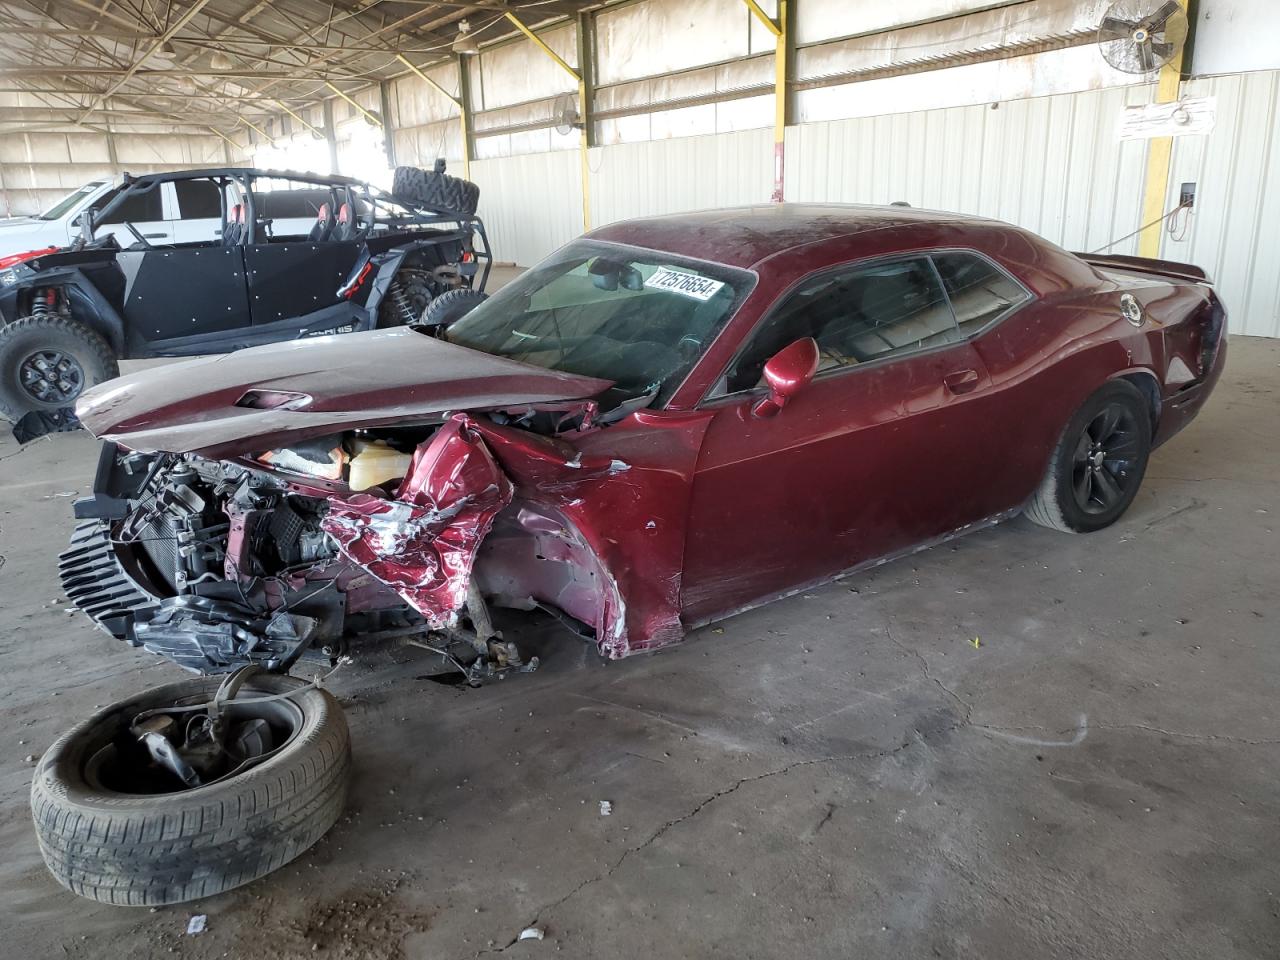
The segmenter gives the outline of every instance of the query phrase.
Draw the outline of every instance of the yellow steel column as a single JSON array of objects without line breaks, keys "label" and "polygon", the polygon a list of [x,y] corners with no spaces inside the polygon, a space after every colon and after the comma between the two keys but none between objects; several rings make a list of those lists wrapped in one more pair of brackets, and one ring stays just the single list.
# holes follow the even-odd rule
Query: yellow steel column
[{"label": "yellow steel column", "polygon": [[772,197],[773,202],[783,202],[785,179],[785,132],[787,117],[787,59],[788,32],[786,0],[777,0],[777,21],[768,16],[755,0],[743,0],[751,12],[775,36],[775,113],[774,136],[774,189]]},{"label": "yellow steel column", "polygon": [[[1173,142],[1172,137],[1160,137],[1149,140],[1143,205],[1140,223],[1152,225],[1143,230],[1139,237],[1138,256],[1154,258],[1159,257],[1163,223],[1162,219],[1168,188]],[[1180,48],[1173,59],[1160,70],[1154,102],[1161,103],[1173,102],[1179,98],[1183,55]],[[1178,0],[1185,12],[1188,0]]]},{"label": "yellow steel column", "polygon": [[358,111],[369,121],[378,126],[383,126],[383,122],[376,115],[365,108],[354,99],[343,91],[330,81],[325,81],[325,86],[350,104]]},{"label": "yellow steel column", "polygon": [[[422,71],[401,54],[397,54],[395,58],[405,65],[418,77],[455,105],[459,111],[462,142],[464,178],[470,180],[470,162],[471,158],[469,144],[467,111],[460,97],[456,97]],[[465,69],[465,65],[460,63],[459,70]]]},{"label": "yellow steel column", "polygon": [[309,123],[300,115],[288,107],[286,103],[278,99],[275,102],[292,118],[321,138],[324,136],[323,132]]},{"label": "yellow steel column", "polygon": [[582,215],[584,232],[590,229],[589,171],[588,158],[588,137],[585,121],[588,114],[587,91],[584,74],[573,68],[557,54],[529,28],[511,12],[506,12],[505,17],[560,67],[578,83],[579,115],[584,120],[580,135],[579,147],[582,195]]}]

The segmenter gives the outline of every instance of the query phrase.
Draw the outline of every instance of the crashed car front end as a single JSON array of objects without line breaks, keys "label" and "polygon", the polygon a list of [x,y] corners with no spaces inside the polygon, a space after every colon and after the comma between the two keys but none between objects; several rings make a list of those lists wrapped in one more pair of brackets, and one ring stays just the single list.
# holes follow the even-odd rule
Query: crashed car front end
[{"label": "crashed car front end", "polygon": [[[75,504],[80,523],[59,564],[66,596],[111,635],[201,673],[227,672],[248,664],[285,671],[301,657],[332,659],[382,640],[418,636],[476,676],[524,664],[518,652],[491,628],[487,606],[546,610],[596,642],[603,655],[617,657],[679,640],[679,575],[690,456],[673,472],[669,465],[700,418],[650,416],[665,426],[657,441],[619,424],[607,438],[633,460],[592,451],[605,431],[589,423],[594,404],[578,403],[572,435],[544,436],[503,416],[454,415],[434,424],[385,431],[361,430],[226,461],[187,454],[131,452],[108,442],[104,447],[92,497]],[[366,489],[352,489],[352,476],[367,477],[366,456],[387,476]]]},{"label": "crashed car front end", "polygon": [[549,612],[612,659],[681,639],[681,579],[693,473],[711,412],[664,409],[658,400],[678,384],[751,289],[752,276],[713,265],[691,266],[660,254],[581,243],[524,276],[451,328],[447,341],[405,328],[268,346],[120,378],[84,397],[77,411],[90,431],[107,442],[92,498],[76,506],[82,523],[61,564],[68,597],[111,634],[201,672],[222,672],[249,664],[284,671],[301,656],[338,657],[386,637],[411,637],[475,674],[508,669],[524,661],[493,629],[489,606]]}]

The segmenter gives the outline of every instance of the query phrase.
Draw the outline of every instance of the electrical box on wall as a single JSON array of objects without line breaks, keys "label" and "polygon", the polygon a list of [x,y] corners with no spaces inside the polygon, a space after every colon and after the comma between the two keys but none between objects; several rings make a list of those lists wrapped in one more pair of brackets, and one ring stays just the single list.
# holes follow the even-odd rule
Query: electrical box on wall
[{"label": "electrical box on wall", "polygon": [[1190,207],[1194,206],[1196,190],[1196,182],[1183,182],[1181,185],[1179,203],[1185,206]]}]

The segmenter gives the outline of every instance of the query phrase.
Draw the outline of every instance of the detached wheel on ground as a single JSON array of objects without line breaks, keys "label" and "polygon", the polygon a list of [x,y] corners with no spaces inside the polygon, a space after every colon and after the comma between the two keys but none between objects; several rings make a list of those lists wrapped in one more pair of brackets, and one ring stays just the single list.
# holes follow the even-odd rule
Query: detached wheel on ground
[{"label": "detached wheel on ground", "polygon": [[60,316],[27,316],[0,327],[0,414],[13,421],[31,411],[56,411],[72,407],[82,392],[90,387],[118,376],[119,371],[115,355],[108,343],[92,329],[76,320]]},{"label": "detached wheel on ground", "polygon": [[419,326],[430,327],[446,327],[461,318],[487,299],[486,294],[467,288],[458,288],[444,293],[429,303],[419,319]]},{"label": "detached wheel on ground", "polygon": [[1025,510],[1027,517],[1038,524],[1065,532],[1084,533],[1099,530],[1115,522],[1131,504],[1143,479],[1151,448],[1152,423],[1146,398],[1132,383],[1121,380],[1109,382],[1090,397],[1071,419],[1054,451],[1045,476]]},{"label": "detached wheel on ground", "polygon": [[[340,706],[329,693],[291,677],[256,673],[227,695],[222,676],[199,678],[161,686],[106,708],[62,737],[41,758],[31,787],[32,812],[41,853],[55,878],[74,893],[102,903],[151,907],[192,900],[224,892],[270,873],[309,849],[334,824],[343,809],[350,772],[349,734]],[[207,746],[200,729],[207,724],[219,737]],[[217,694],[220,700],[215,722],[207,710]]]}]

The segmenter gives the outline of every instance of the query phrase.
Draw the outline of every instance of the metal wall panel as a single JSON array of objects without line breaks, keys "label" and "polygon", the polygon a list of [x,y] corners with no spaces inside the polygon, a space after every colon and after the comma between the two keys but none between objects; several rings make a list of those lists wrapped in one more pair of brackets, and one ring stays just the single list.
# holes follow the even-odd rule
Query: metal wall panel
[{"label": "metal wall panel", "polygon": [[245,163],[249,154],[230,147],[219,136],[184,133],[131,132],[113,134],[116,163],[112,165],[108,134],[86,133],[10,133],[0,138],[0,217],[30,215],[45,210],[72,190],[91,180],[105,178],[114,179],[124,172],[139,174],[190,167],[224,166],[229,158],[232,163]]},{"label": "metal wall panel", "polygon": [[606,146],[590,151],[592,220],[596,226],[622,219],[768,201],[773,188],[772,130],[751,130],[732,133]]},{"label": "metal wall panel", "polygon": [[[1138,227],[1146,153],[1145,141],[1119,141],[1116,131],[1125,104],[1149,102],[1151,86],[1140,85],[1068,95],[802,125],[787,130],[787,196],[790,200],[880,203],[902,200],[916,206],[988,216],[1021,225],[1071,249],[1087,250],[1102,246]],[[1113,253],[1136,253],[1136,239],[1114,246]]]},{"label": "metal wall panel", "polygon": [[1279,70],[1191,80],[1184,88],[1184,95],[1216,97],[1216,126],[1208,136],[1176,137],[1166,209],[1176,206],[1182,182],[1196,182],[1195,205],[1181,240],[1165,232],[1161,256],[1195,263],[1208,271],[1228,310],[1231,332],[1266,337],[1280,337],[1280,75]]},{"label": "metal wall panel", "polygon": [[574,151],[522,155],[497,159],[474,160],[471,165],[471,179],[480,186],[479,212],[484,221],[496,260],[531,265],[582,232],[581,212],[582,204],[578,153]]},{"label": "metal wall panel", "polygon": [[1230,73],[1280,68],[1280,45],[1275,41],[1280,32],[1280,5],[1271,0],[1199,0],[1195,5],[1195,43],[1191,50],[1193,73],[1199,75]]},{"label": "metal wall panel", "polygon": [[608,54],[600,57],[596,81],[604,85],[654,76],[749,55],[751,13],[741,0],[649,0],[645,3],[625,4],[614,9],[606,8],[597,14],[596,31],[599,49]]}]

